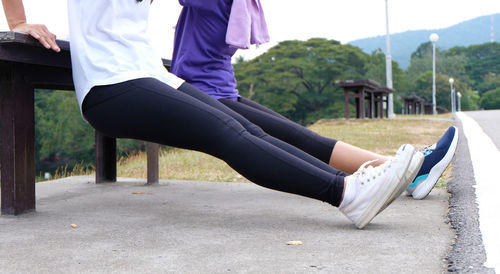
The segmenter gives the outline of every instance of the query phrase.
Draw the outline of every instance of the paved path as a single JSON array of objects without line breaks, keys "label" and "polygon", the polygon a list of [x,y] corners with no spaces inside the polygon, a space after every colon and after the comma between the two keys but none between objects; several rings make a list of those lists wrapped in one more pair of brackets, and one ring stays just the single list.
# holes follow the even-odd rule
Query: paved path
[{"label": "paved path", "polygon": [[[77,272],[98,273],[238,273],[242,272],[259,273],[441,273],[447,270],[446,256],[450,250],[455,234],[447,223],[448,195],[445,190],[434,189],[426,200],[417,201],[403,195],[363,230],[357,230],[338,210],[318,201],[265,189],[249,183],[215,183],[164,181],[158,186],[145,186],[143,180],[121,179],[115,184],[95,185],[91,177],[75,177],[37,184],[37,213],[15,217],[0,216],[0,269],[2,273],[73,273]],[[292,240],[303,241],[302,245],[295,246],[285,244]],[[70,224],[76,224],[79,228],[72,228]]]},{"label": "paved path", "polygon": [[484,132],[488,135],[499,150],[500,150],[500,110],[490,110],[486,111],[464,112],[468,116],[474,119],[481,127]]},{"label": "paved path", "polygon": [[[500,164],[500,111],[481,111],[477,112],[456,113],[461,125],[462,144],[455,159],[454,182],[448,187],[452,194],[450,215],[453,223],[457,228],[458,240],[450,260],[456,264],[457,270],[470,269],[476,268],[482,272],[490,272],[485,267],[500,270],[500,240],[497,236],[500,229],[500,219],[498,213],[500,206],[500,201],[497,196],[500,191],[500,183],[496,174]],[[462,199],[455,199],[453,194],[457,194]],[[468,205],[469,209],[463,209]],[[477,248],[468,248],[473,246]]]}]

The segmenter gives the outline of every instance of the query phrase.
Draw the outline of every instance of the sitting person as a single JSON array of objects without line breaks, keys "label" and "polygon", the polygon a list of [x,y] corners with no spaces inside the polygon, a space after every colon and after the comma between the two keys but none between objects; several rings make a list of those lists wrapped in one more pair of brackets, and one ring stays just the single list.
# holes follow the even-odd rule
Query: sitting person
[{"label": "sitting person", "polygon": [[[192,85],[170,73],[164,68],[160,57],[156,55],[148,39],[147,30],[150,1],[132,0],[83,1],[78,0],[68,0],[68,6],[72,68],[77,99],[84,118],[97,130],[108,136],[119,138],[132,138],[207,153],[223,160],[231,167],[251,181],[263,187],[304,196],[328,203],[340,209],[358,228],[362,228],[398,197],[416,175],[423,159],[422,153],[416,152],[412,145],[402,145],[394,157],[384,158],[384,162],[374,167],[367,162],[360,166],[356,172],[349,174],[336,169],[297,148],[266,133],[262,129]],[[31,34],[49,49],[59,51],[54,35],[43,26],[27,24],[22,0],[3,0],[4,10],[11,29]]]},{"label": "sitting person", "polygon": [[[238,48],[246,49],[252,44],[262,44],[269,40],[264,16],[260,0],[178,0],[183,7],[176,26],[171,72],[178,76],[233,110],[233,117],[239,114],[261,128],[267,133],[302,150],[335,168],[350,174],[356,171],[364,162],[379,159],[370,165],[376,166],[385,162],[387,157],[348,144],[344,142],[323,137],[271,110],[238,94],[231,59]],[[407,190],[415,199],[423,199],[428,195],[452,159],[457,146],[458,134],[455,127],[450,127],[437,144],[424,149],[426,157],[423,165]]]}]

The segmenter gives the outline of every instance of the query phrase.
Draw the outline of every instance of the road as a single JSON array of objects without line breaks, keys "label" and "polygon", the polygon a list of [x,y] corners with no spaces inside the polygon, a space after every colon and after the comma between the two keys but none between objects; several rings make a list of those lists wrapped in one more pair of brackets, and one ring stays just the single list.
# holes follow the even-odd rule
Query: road
[{"label": "road", "polygon": [[457,230],[457,238],[453,249],[448,259],[450,263],[449,270],[463,272],[486,273],[492,273],[496,270],[500,270],[500,242],[495,233],[500,230],[500,219],[496,211],[500,206],[500,200],[496,196],[500,188],[499,180],[495,173],[499,169],[500,157],[500,110],[495,111],[485,111],[457,113],[457,124],[460,129],[460,141],[454,161],[453,178],[448,187],[450,194],[450,217],[452,225]]}]

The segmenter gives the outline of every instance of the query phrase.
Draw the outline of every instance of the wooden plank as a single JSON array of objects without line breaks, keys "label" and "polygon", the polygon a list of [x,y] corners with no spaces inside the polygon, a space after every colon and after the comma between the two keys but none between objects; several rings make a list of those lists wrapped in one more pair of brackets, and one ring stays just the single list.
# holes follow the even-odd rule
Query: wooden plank
[{"label": "wooden plank", "polygon": [[[10,31],[5,32],[0,32],[0,44],[1,48],[0,53],[0,60],[31,64],[35,64],[47,66],[61,67],[71,69],[70,46],[70,42],[63,40],[56,40],[57,43],[61,50],[59,53],[47,49],[34,38],[27,34]],[[170,69],[171,64],[171,60],[167,59],[162,59],[162,62],[165,68]]]},{"label": "wooden plank", "polygon": [[1,213],[15,215],[35,210],[35,171],[34,148],[34,90],[32,85],[24,80],[21,74],[19,74],[15,65],[8,65],[2,64],[0,68],[0,111],[1,157]]},{"label": "wooden plank", "polygon": [[1,49],[0,52],[0,60],[14,62],[18,63],[33,64],[56,67],[71,69],[71,64],[69,47],[69,43],[65,41],[57,41],[61,48],[61,52],[55,52],[51,50],[48,50],[40,44],[37,40],[26,34],[12,32],[2,33],[0,32],[1,37],[0,42]]},{"label": "wooden plank", "polygon": [[100,132],[96,131],[95,135],[96,154],[96,183],[116,182],[116,139],[111,137],[106,136]]},{"label": "wooden plank", "polygon": [[147,184],[158,184],[159,182],[159,144],[147,142],[146,146],[147,148]]},{"label": "wooden plank", "polygon": [[33,84],[35,88],[42,89],[72,90],[73,92],[74,87],[71,69],[65,68],[55,67],[51,67],[36,65],[22,64],[25,66],[26,76],[29,80]]},{"label": "wooden plank", "polygon": [[[10,31],[4,31],[0,33],[0,44],[20,44],[28,46],[43,48],[45,47],[37,40],[28,34],[18,32]],[[62,51],[70,51],[70,46],[68,41],[60,40],[55,40]]]}]

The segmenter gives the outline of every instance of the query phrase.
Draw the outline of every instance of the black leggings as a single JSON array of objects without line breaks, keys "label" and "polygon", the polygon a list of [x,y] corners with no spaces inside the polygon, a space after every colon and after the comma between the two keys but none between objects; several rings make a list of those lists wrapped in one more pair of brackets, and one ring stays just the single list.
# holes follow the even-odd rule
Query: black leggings
[{"label": "black leggings", "polygon": [[329,163],[333,149],[337,141],[333,139],[326,138],[300,125],[277,113],[257,103],[245,98],[238,98],[238,102],[228,99],[219,99],[222,103],[247,119],[252,123],[262,128],[267,133],[300,149],[326,163]]},{"label": "black leggings", "polygon": [[84,116],[95,129],[110,137],[138,139],[176,147],[200,151],[222,159],[238,172],[253,182],[264,187],[317,199],[338,206],[343,192],[345,173],[334,169],[316,158],[286,143],[267,134],[261,129],[208,95],[186,83],[177,90],[153,78],[143,78],[112,85],[94,87],[85,98],[82,108]]}]

